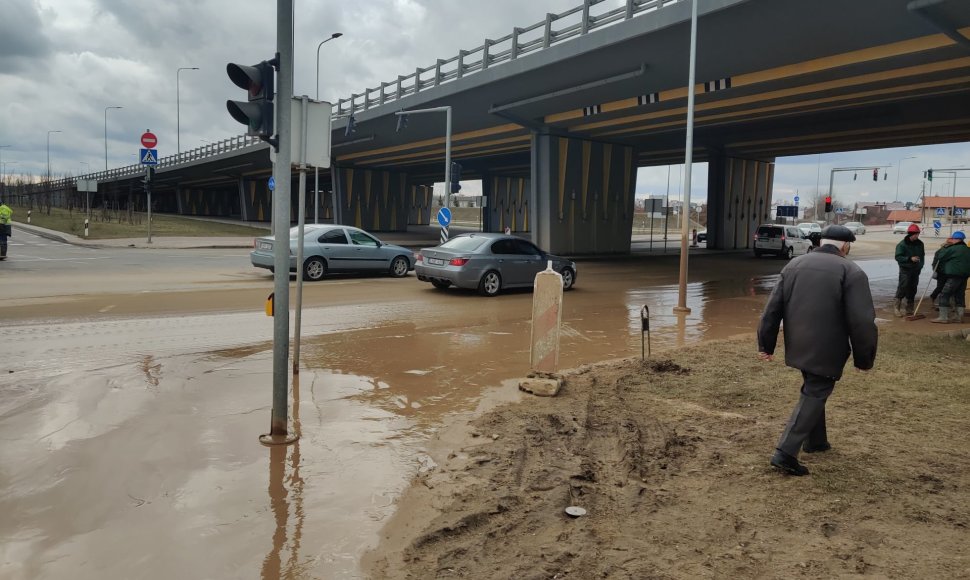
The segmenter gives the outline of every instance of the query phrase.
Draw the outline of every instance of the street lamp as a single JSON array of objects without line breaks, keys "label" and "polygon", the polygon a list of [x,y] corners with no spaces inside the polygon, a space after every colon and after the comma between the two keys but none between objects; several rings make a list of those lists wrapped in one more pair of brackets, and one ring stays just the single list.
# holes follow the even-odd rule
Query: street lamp
[{"label": "street lamp", "polygon": [[104,108],[104,138],[105,160],[105,171],[108,172],[108,164],[107,141],[107,111],[111,109],[121,109],[124,107],[118,106],[110,106]]},{"label": "street lamp", "polygon": [[179,73],[183,70],[199,70],[199,67],[181,67],[177,69],[177,154],[180,154],[180,86]]},{"label": "street lamp", "polygon": [[901,165],[904,160],[918,158],[915,156],[908,156],[910,157],[905,157],[900,160],[897,165],[897,171],[896,188],[895,201],[897,202],[899,201],[899,197],[898,193],[899,189],[899,183],[901,171]]},{"label": "street lamp", "polygon": [[[316,100],[319,101],[319,68],[320,48],[324,43],[342,36],[341,32],[335,32],[328,38],[320,42],[318,45],[316,53]],[[319,224],[318,214],[319,204],[319,168],[315,166],[314,197],[314,223]],[[334,223],[336,223],[336,214],[334,214]],[[337,207],[335,203],[333,207]]]},{"label": "street lamp", "polygon": [[51,177],[50,150],[50,135],[53,133],[61,133],[61,130],[48,130],[47,133],[47,180],[49,184]]}]

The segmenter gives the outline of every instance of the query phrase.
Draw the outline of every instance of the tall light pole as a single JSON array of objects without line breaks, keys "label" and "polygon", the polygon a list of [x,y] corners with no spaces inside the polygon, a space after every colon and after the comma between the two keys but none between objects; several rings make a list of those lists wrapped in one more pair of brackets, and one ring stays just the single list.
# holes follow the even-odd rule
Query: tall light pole
[{"label": "tall light pole", "polygon": [[[319,101],[319,67],[320,49],[323,44],[331,40],[341,37],[343,33],[335,32],[328,38],[320,42],[317,47],[316,56],[316,100]],[[315,166],[314,197],[314,223],[319,224],[318,214],[319,204],[319,168]],[[336,216],[334,213],[334,220],[336,223]]]},{"label": "tall light pole", "polygon": [[3,174],[4,174],[2,170],[3,166],[2,156],[4,147],[9,149],[10,145],[0,145],[0,181],[3,181]]},{"label": "tall light pole", "polygon": [[180,84],[179,75],[181,71],[186,70],[199,70],[199,67],[181,67],[177,69],[177,155],[180,154]]},{"label": "tall light pole", "polygon": [[110,106],[104,108],[104,139],[105,161],[105,171],[108,172],[108,163],[107,140],[107,111],[111,109],[121,109],[124,107],[118,106]]},{"label": "tall light pole", "polygon": [[694,114],[697,29],[698,11],[699,0],[692,0],[692,7],[689,68],[685,163],[686,174],[683,199],[684,204],[681,237],[681,247],[679,281],[678,304],[673,311],[680,313],[691,313],[686,304],[686,296],[688,253],[689,208],[691,189],[692,161]]},{"label": "tall light pole", "polygon": [[901,173],[901,165],[904,160],[918,158],[915,156],[908,156],[910,157],[905,157],[900,160],[897,165],[897,170],[896,189],[895,200],[893,201],[899,202],[899,184]]},{"label": "tall light pole", "polygon": [[53,133],[61,133],[61,130],[48,130],[47,133],[47,180],[49,184],[51,177],[50,150],[50,135]]}]

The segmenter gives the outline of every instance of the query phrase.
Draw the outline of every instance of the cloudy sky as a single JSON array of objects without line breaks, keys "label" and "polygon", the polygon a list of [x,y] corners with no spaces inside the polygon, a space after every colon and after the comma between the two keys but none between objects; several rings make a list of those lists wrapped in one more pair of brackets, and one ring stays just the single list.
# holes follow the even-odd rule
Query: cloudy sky
[{"label": "cloudy sky", "polygon": [[[7,173],[46,175],[49,138],[50,163],[55,176],[105,168],[105,126],[107,130],[107,163],[112,167],[135,163],[140,133],[149,128],[158,136],[161,155],[176,153],[176,78],[179,77],[180,149],[186,150],[242,133],[243,127],[229,118],[224,100],[240,96],[225,74],[226,62],[251,63],[270,57],[275,50],[275,2],[271,0],[169,0],[145,3],[128,0],[3,0],[0,36],[0,147]],[[345,34],[321,48],[320,98],[333,101],[456,54],[459,49],[476,47],[483,38],[506,35],[513,27],[537,23],[548,12],[560,12],[579,4],[579,0],[492,0],[488,3],[451,0],[371,0],[363,2],[340,0],[296,0],[295,61],[295,94],[316,94],[316,45],[335,31]],[[897,165],[902,157],[918,156],[904,162],[899,186],[901,199],[915,199],[924,168],[970,164],[970,144],[823,155],[820,169],[817,157],[779,159],[774,190],[779,200],[814,189],[818,173],[825,187],[831,167],[860,164]],[[895,198],[895,167],[886,181],[837,180],[836,192],[848,201]],[[638,195],[666,193],[667,168],[642,169],[638,178]],[[706,165],[695,166],[692,198],[706,198]],[[671,170],[671,191],[679,191],[681,167]],[[970,193],[970,180],[957,181],[957,193]],[[178,73],[180,67],[199,67]]]}]

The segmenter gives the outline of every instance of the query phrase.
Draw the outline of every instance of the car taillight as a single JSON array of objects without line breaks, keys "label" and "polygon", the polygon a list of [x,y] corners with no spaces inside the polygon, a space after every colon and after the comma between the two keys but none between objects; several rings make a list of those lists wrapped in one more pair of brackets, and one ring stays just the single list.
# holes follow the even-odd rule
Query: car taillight
[{"label": "car taillight", "polygon": [[469,260],[468,258],[454,258],[449,261],[449,265],[454,266],[462,266],[466,264]]},{"label": "car taillight", "polygon": [[415,262],[421,262],[423,261],[423,257],[422,254],[418,253],[415,257]]}]

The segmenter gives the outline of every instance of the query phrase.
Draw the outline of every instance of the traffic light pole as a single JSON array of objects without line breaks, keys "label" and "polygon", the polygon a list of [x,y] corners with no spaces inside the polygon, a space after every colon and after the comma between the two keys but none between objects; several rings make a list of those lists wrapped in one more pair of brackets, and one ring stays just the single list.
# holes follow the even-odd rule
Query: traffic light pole
[{"label": "traffic light pole", "polygon": [[[445,175],[444,179],[445,195],[445,206],[450,209],[451,185],[451,145],[452,123],[452,110],[451,106],[436,107],[424,109],[406,110],[400,111],[396,113],[398,116],[416,114],[435,113],[446,112],[445,159]],[[443,240],[447,240],[447,235],[443,234]]]},{"label": "traffic light pole", "polygon": [[[835,198],[833,190],[834,186],[834,175],[838,172],[846,172],[851,171],[855,172],[862,171],[867,171],[871,170],[875,171],[881,168],[888,168],[893,166],[890,165],[886,166],[875,166],[853,167],[849,167],[833,168],[830,172],[830,183],[828,191],[828,196],[831,197],[834,203]],[[831,219],[828,214],[832,212],[826,212],[825,220],[827,225],[831,224]]]},{"label": "traffic light pole", "polygon": [[277,0],[277,42],[279,58],[278,84],[275,110],[277,117],[278,150],[273,171],[275,190],[273,195],[274,257],[274,303],[273,390],[270,434],[260,438],[264,444],[284,444],[294,441],[295,437],[288,434],[288,375],[289,331],[289,242],[291,179],[291,120],[293,85],[293,31],[294,17],[293,0]]}]

